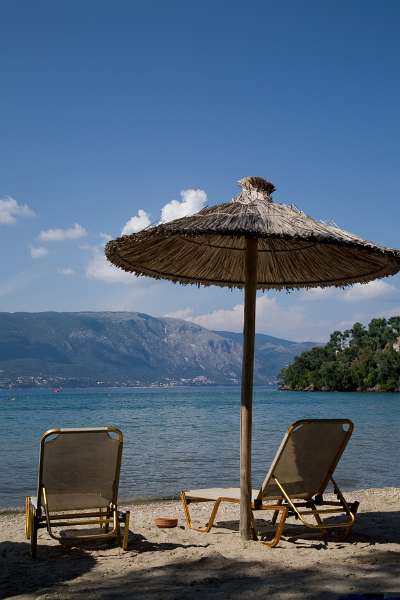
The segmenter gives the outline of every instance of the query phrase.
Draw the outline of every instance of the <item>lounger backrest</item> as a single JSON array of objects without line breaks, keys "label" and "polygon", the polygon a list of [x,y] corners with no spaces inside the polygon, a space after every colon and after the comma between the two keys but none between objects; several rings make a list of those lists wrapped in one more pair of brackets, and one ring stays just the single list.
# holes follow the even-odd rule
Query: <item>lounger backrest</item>
[{"label": "lounger backrest", "polygon": [[45,488],[49,509],[53,511],[108,507],[111,502],[116,503],[118,490],[119,474],[122,450],[123,438],[121,431],[114,427],[91,429],[67,429],[51,430],[42,436],[39,472],[39,488],[38,493],[39,501],[44,501],[43,488]]},{"label": "lounger backrest", "polygon": [[281,444],[264,481],[259,494],[259,499],[281,498],[282,494],[273,479],[276,477],[287,492],[293,498],[310,498],[316,494],[323,492],[345,448],[353,430],[353,423],[347,419],[339,419],[331,420],[321,419],[319,420],[306,420],[298,421],[289,428]]}]

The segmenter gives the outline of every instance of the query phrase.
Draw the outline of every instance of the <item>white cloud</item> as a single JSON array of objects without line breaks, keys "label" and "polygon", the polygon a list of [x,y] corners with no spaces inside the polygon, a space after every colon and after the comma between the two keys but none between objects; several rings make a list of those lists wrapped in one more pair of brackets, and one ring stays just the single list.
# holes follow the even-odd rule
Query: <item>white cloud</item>
[{"label": "white cloud", "polygon": [[[205,191],[200,189],[187,189],[180,192],[182,201],[172,200],[166,204],[161,208],[160,223],[165,223],[175,219],[194,214],[203,208],[207,201],[207,195]],[[151,225],[150,215],[145,210],[139,209],[137,215],[132,216],[125,224],[122,229],[121,235],[127,235],[138,232]],[[107,242],[110,238],[104,234],[100,234]]]},{"label": "white cloud", "polygon": [[[279,304],[277,299],[265,296],[257,296],[256,328],[257,332],[283,337],[290,339],[306,340],[311,338],[311,334],[306,324],[304,312],[303,308],[298,306],[286,307]],[[190,308],[186,308],[169,314],[170,317],[181,318],[191,321],[208,329],[215,330],[242,331],[243,327],[243,320],[244,304],[238,304],[230,309],[218,309],[206,314],[196,316]],[[318,331],[312,339],[316,340],[320,338],[320,334]]]},{"label": "white cloud", "polygon": [[327,288],[313,288],[302,291],[302,299],[306,301],[316,301],[334,298],[339,300],[343,300],[347,302],[358,302],[366,300],[373,301],[393,298],[398,294],[398,290],[395,286],[388,283],[383,280],[375,280],[366,284],[362,284],[358,283],[346,288],[337,288],[333,287]]},{"label": "white cloud", "polygon": [[0,224],[14,224],[17,220],[17,218],[30,217],[35,215],[34,211],[26,204],[22,205],[20,204],[14,199],[10,197],[6,197],[4,198],[0,198]]},{"label": "white cloud", "polygon": [[375,280],[366,284],[356,284],[343,292],[343,299],[349,302],[357,302],[367,300],[380,300],[393,298],[398,292],[396,287],[382,280]]},{"label": "white cloud", "polygon": [[67,276],[71,276],[75,274],[75,270],[69,267],[64,267],[66,268],[59,268],[58,271],[61,274]]},{"label": "white cloud", "polygon": [[77,223],[75,223],[72,227],[63,229],[62,228],[50,229],[41,231],[39,235],[39,239],[43,241],[62,241],[67,240],[78,239],[83,237],[87,235],[87,230]]},{"label": "white cloud", "polygon": [[31,246],[30,249],[30,253],[32,258],[36,259],[37,258],[41,258],[47,255],[48,254],[48,250],[44,247],[37,247]]},{"label": "white cloud", "polygon": [[190,320],[206,328],[214,330],[218,330],[241,331],[243,327],[243,312],[244,308],[243,304],[238,304],[230,309],[218,309],[206,314],[195,316],[186,315],[186,319]]},{"label": "white cloud", "polygon": [[92,250],[92,255],[86,267],[86,274],[87,278],[103,281],[109,283],[120,283],[131,284],[137,279],[132,273],[128,273],[112,265],[107,259],[102,249],[94,248]]},{"label": "white cloud", "polygon": [[168,317],[178,319],[188,320],[192,320],[193,316],[193,309],[187,307],[187,308],[177,310],[166,314],[165,316]]},{"label": "white cloud", "polygon": [[191,215],[197,212],[203,208],[207,201],[207,195],[205,191],[200,189],[187,189],[180,192],[182,200],[181,201],[173,200],[164,205],[161,210],[161,222],[164,223],[179,218]]},{"label": "white cloud", "polygon": [[139,209],[138,214],[130,218],[124,226],[122,230],[121,235],[127,235],[138,232],[147,227],[151,224],[150,218],[149,214],[142,209]]},{"label": "white cloud", "polygon": [[100,233],[99,235],[101,239],[102,239],[106,242],[110,241],[112,238],[113,237],[109,234],[105,233]]},{"label": "white cloud", "polygon": [[327,288],[312,288],[303,290],[301,295],[303,300],[309,301],[313,301],[322,300],[336,296],[338,293],[338,289],[333,287]]}]

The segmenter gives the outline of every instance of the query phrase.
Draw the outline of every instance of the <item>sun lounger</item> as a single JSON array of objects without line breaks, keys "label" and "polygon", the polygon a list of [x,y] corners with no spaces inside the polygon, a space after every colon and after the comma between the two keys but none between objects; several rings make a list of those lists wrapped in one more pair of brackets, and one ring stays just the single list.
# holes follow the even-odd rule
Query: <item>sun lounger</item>
[{"label": "sun lounger", "polygon": [[[333,473],[353,431],[353,423],[348,419],[301,420],[294,423],[287,431],[273,461],[260,490],[252,490],[251,508],[253,517],[253,537],[257,539],[255,528],[253,511],[272,511],[272,523],[275,527],[275,534],[272,540],[262,542],[272,548],[279,543],[288,516],[293,516],[307,527],[324,531],[336,528],[343,528],[346,536],[350,533],[356,517],[358,502],[348,503],[333,478]],[[215,520],[221,503],[240,503],[240,488],[215,488],[181,491],[181,501],[188,528],[203,532],[209,532]],[[189,505],[198,502],[214,502],[208,522],[204,527],[193,527]],[[333,485],[333,490],[338,500],[331,501],[324,500],[323,495],[330,481]],[[334,517],[340,514],[342,518],[338,520],[322,520],[326,517]]]},{"label": "sun lounger", "polygon": [[[37,497],[26,497],[25,535],[31,542],[31,556],[36,557],[37,537],[39,528],[46,528],[51,538],[64,542],[79,540],[104,540],[112,538],[118,538],[123,548],[127,549],[129,526],[129,512],[119,512],[117,505],[118,489],[123,441],[122,431],[114,427],[67,429],[52,429],[43,434],[40,444],[40,455]],[[65,526],[73,529],[57,532],[53,530]],[[124,532],[121,540],[120,522],[124,523]],[[94,530],[90,528],[80,528],[88,525],[97,526]]]}]

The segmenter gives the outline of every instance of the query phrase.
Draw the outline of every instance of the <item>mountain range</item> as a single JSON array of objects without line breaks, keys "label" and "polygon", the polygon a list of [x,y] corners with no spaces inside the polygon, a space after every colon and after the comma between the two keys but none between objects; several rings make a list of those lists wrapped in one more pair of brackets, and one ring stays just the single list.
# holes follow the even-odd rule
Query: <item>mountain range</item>
[{"label": "mountain range", "polygon": [[[0,313],[0,387],[19,386],[82,386],[86,385],[211,384],[236,384],[240,382],[242,358],[242,334],[222,331],[211,331],[191,322],[172,318],[156,318],[143,313],[127,312],[84,312],[68,313],[56,312],[22,313]],[[299,354],[316,345],[310,342],[299,343],[257,333],[254,378],[256,384],[274,384],[280,370],[285,367]]]}]

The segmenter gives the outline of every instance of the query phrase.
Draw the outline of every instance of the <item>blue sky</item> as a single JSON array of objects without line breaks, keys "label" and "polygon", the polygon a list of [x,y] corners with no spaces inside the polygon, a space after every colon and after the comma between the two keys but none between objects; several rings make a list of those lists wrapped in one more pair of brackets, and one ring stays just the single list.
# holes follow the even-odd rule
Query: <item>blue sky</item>
[{"label": "blue sky", "polygon": [[[72,310],[136,310],[156,315],[175,314],[211,327],[241,330],[242,293],[210,288],[201,290],[121,276],[104,263],[101,250],[107,236],[118,236],[128,221],[142,210],[153,223],[160,219],[161,209],[174,200],[185,203],[174,210],[227,201],[237,192],[236,181],[245,175],[262,175],[276,184],[275,201],[292,202],[316,218],[335,221],[338,225],[387,246],[399,246],[400,99],[399,66],[400,4],[396,1],[274,2],[190,1],[40,1],[2,0],[0,10],[0,311]],[[259,295],[257,330],[294,339],[324,340],[332,329],[380,315],[400,314],[399,276],[350,291]]]}]

